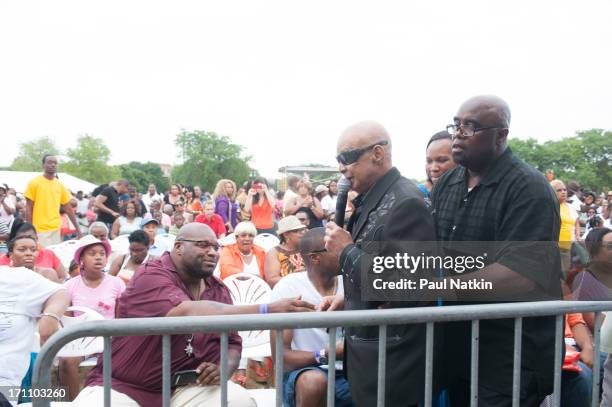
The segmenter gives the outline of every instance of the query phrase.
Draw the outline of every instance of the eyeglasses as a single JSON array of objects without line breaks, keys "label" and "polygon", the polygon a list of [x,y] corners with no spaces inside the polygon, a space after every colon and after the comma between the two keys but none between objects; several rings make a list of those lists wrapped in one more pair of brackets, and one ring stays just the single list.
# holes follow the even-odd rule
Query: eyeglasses
[{"label": "eyeglasses", "polygon": [[336,158],[337,162],[343,165],[349,165],[354,163],[359,160],[362,155],[366,152],[372,149],[377,146],[383,146],[388,144],[389,141],[383,140],[378,142],[362,148],[347,150],[339,154]]},{"label": "eyeglasses", "polygon": [[221,246],[219,244],[213,243],[208,242],[210,241],[202,240],[201,240],[179,239],[176,241],[183,242],[189,242],[193,243],[197,247],[205,250],[211,248],[216,251],[219,251]]},{"label": "eyeglasses", "polygon": [[505,129],[507,128],[498,126],[482,127],[478,127],[473,123],[468,122],[464,124],[449,124],[446,128],[453,138],[457,136],[460,132],[466,137],[472,137],[477,132],[485,130],[494,129]]},{"label": "eyeglasses", "polygon": [[323,249],[312,250],[314,251],[308,252],[311,253],[320,253],[327,252],[327,249],[325,248],[321,248]]}]

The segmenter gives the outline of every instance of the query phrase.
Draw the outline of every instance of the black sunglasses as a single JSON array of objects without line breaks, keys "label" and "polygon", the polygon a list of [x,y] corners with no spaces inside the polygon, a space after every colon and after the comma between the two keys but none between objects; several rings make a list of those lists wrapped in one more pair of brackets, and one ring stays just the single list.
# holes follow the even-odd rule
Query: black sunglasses
[{"label": "black sunglasses", "polygon": [[362,148],[354,149],[345,151],[339,154],[336,158],[337,162],[343,165],[349,165],[354,163],[359,160],[362,155],[366,152],[372,149],[377,146],[383,146],[388,144],[388,141],[384,140]]}]

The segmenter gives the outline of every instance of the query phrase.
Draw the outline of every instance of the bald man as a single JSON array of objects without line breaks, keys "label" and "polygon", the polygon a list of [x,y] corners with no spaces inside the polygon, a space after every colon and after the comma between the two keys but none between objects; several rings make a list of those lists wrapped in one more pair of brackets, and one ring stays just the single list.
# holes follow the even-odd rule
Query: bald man
[{"label": "bald man", "polygon": [[[214,232],[205,224],[192,223],[182,227],[177,236],[172,251],[164,253],[161,258],[147,262],[137,270],[118,304],[118,318],[193,316],[239,314],[256,314],[261,309],[259,305],[234,306],[228,289],[213,274],[219,255],[219,246]],[[125,406],[158,406],[162,404],[162,385],[161,336],[129,336],[112,338],[112,376],[111,404]],[[198,385],[178,387],[173,392],[171,406],[220,406],[220,343],[218,334],[197,333],[171,336],[171,374],[181,370],[196,370]],[[103,365],[101,357],[88,377],[84,388],[74,402],[78,406],[101,406],[103,402]],[[256,406],[244,388],[228,380],[228,403],[233,406]],[[291,299],[272,302],[268,307],[268,312],[308,311],[315,307],[303,301]],[[229,377],[237,367],[241,353],[241,337],[235,332],[229,335],[228,361]]]},{"label": "bald man", "polygon": [[[378,300],[376,294],[372,294],[371,286],[362,287],[362,277],[370,275],[372,256],[392,256],[403,251],[397,244],[409,241],[435,241],[433,221],[425,205],[423,196],[415,184],[402,176],[392,163],[392,141],[385,128],[377,122],[367,121],[353,124],[341,134],[337,144],[337,157],[340,171],[352,184],[352,189],[359,194],[353,201],[355,209],[348,222],[347,232],[331,222],[326,227],[325,246],[330,255],[335,258],[342,274],[345,292],[344,298],[339,299],[346,310],[358,310],[413,306],[414,303]],[[391,325],[387,327],[389,339],[387,349],[387,362],[385,397],[387,406],[402,406],[415,405],[423,400],[425,356],[425,330],[423,325]],[[352,327],[346,329],[345,366],[353,399],[358,406],[376,406],[377,385],[378,327]],[[362,296],[371,296],[371,301],[362,300]],[[330,309],[339,307],[337,301]]]},{"label": "bald man", "polygon": [[[559,202],[544,175],[514,156],[507,144],[511,115],[508,104],[498,97],[486,95],[471,98],[461,105],[454,118],[454,123],[447,128],[453,139],[452,146],[453,159],[459,166],[447,172],[435,185],[432,197],[437,236],[442,242],[479,242],[478,246],[495,248],[478,250],[488,251],[486,268],[459,275],[450,270],[454,279],[483,279],[494,284],[492,291],[455,291],[460,304],[507,301],[526,301],[536,299],[560,299],[560,264],[557,243],[560,227]],[[512,380],[514,324],[512,320],[487,320],[480,323],[479,359],[478,406],[509,406],[512,402]],[[520,406],[538,406],[547,394],[552,392],[553,384],[555,337],[555,317],[523,319],[523,329]],[[470,321],[448,324],[445,331],[447,366],[455,371],[450,392],[452,405],[470,405]],[[460,243],[443,245],[454,248],[456,257]],[[489,242],[507,242],[502,244]]]}]

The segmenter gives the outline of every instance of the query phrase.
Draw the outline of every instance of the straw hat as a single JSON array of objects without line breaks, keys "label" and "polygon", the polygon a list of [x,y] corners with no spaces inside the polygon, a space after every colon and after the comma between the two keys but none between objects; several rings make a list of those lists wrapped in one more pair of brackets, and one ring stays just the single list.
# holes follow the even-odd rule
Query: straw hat
[{"label": "straw hat", "polygon": [[297,217],[293,215],[291,215],[281,219],[278,224],[277,234],[280,235],[287,232],[296,230],[305,229],[307,226],[303,225]]}]

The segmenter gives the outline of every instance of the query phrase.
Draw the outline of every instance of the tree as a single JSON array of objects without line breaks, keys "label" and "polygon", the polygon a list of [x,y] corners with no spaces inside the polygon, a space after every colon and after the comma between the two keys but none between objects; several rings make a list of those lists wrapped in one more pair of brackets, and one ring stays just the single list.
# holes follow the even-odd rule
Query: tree
[{"label": "tree", "polygon": [[46,136],[27,142],[24,142],[19,145],[19,152],[17,156],[13,161],[10,167],[11,170],[20,171],[42,171],[42,159],[45,154],[60,155],[60,150],[55,144],[53,140]]},{"label": "tree", "polygon": [[249,165],[251,157],[243,155],[244,147],[232,143],[228,137],[219,135],[213,132],[195,130],[190,132],[183,130],[176,138],[175,142],[182,158],[182,164],[175,166],[172,172],[172,180],[183,184],[200,185],[205,190],[213,190],[218,180],[225,178],[230,179],[240,185],[251,177],[254,172]]},{"label": "tree", "polygon": [[77,140],[77,144],[76,148],[67,150],[67,154],[69,161],[63,165],[63,171],[75,176],[96,184],[101,184],[110,182],[119,178],[120,172],[116,167],[112,167],[107,164],[110,158],[110,150],[106,145],[102,139],[94,137],[90,135],[82,135]]},{"label": "tree", "polygon": [[133,161],[126,164],[122,164],[118,166],[122,178],[127,180],[136,187],[138,191],[143,192],[147,190],[148,185],[152,183],[156,185],[158,191],[163,191],[167,190],[170,181],[164,175],[159,165],[151,162],[142,163]]},{"label": "tree", "polygon": [[560,140],[550,141],[540,144],[535,139],[522,140],[514,139],[509,141],[510,146],[515,154],[543,173],[550,169],[554,172],[555,177],[565,181],[574,180],[578,181],[582,186],[599,192],[612,189],[612,168],[610,164],[612,160],[612,132],[598,129],[577,132],[576,136],[564,138]]}]

